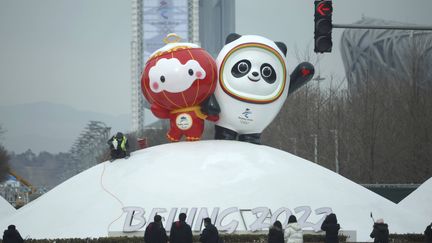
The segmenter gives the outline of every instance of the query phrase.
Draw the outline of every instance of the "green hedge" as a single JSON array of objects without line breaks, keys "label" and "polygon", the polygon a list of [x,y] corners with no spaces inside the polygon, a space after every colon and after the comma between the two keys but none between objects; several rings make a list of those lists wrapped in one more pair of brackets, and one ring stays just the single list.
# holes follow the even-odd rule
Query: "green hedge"
[{"label": "green hedge", "polygon": [[[110,237],[108,238],[97,238],[77,239],[63,239],[41,240],[37,240],[31,239],[24,241],[27,243],[89,243],[143,243],[143,237]],[[225,235],[221,235],[225,243],[267,243],[267,234],[227,234]],[[324,235],[304,235],[304,242],[324,242]],[[340,242],[346,242],[346,237],[344,236],[340,236]],[[194,236],[194,242],[198,242],[199,236]]]},{"label": "green hedge", "polygon": [[[255,243],[267,242],[267,234],[231,234],[227,235],[222,235],[222,239],[223,238],[225,243],[242,243],[257,242]],[[306,234],[302,237],[304,237],[304,242],[324,242],[324,235],[318,235]],[[346,242],[347,237],[343,235],[339,235],[339,242]],[[196,240],[198,241],[198,237]]]},{"label": "green hedge", "polygon": [[389,238],[390,238],[392,242],[397,243],[403,243],[416,242],[420,242],[424,243],[425,241],[425,236],[422,234],[390,234]]},{"label": "green hedge", "polygon": [[[24,242],[29,243],[94,243],[143,243],[143,237],[110,237],[108,238],[101,238],[73,239],[69,239],[37,240],[29,239]],[[225,243],[267,243],[267,234],[227,234],[222,236]],[[390,234],[390,243],[424,243],[424,235],[420,234]],[[324,235],[315,235],[306,234],[304,237],[304,243],[312,243],[324,242]],[[339,236],[340,242],[346,242],[346,236]],[[198,242],[198,236],[194,236],[194,242]],[[2,243],[1,239],[0,243]]]}]

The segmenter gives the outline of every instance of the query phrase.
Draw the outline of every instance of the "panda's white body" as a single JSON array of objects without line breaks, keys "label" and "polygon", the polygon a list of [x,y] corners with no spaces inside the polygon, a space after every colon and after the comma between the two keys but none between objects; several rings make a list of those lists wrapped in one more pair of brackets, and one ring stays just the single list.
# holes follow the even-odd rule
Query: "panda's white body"
[{"label": "panda's white body", "polygon": [[[253,134],[260,133],[271,123],[278,113],[283,105],[288,95],[289,83],[286,67],[286,61],[285,56],[274,42],[264,37],[252,35],[246,35],[225,45],[219,54],[216,61],[218,69],[218,83],[215,92],[215,97],[219,104],[221,111],[216,125],[232,130],[240,134]],[[270,80],[263,78],[272,71],[276,74],[275,78],[269,75]],[[238,78],[233,75],[244,75]],[[246,66],[250,66],[247,72],[246,71]]]},{"label": "panda's white body", "polygon": [[[241,134],[250,134],[261,133],[274,119],[280,110],[286,98],[281,97],[276,101],[270,104],[251,104],[237,100],[227,95],[218,95],[216,90],[216,99],[217,99],[221,109],[221,113],[219,115],[219,119],[216,123],[216,125],[227,128]],[[246,113],[250,114],[246,118]]]}]

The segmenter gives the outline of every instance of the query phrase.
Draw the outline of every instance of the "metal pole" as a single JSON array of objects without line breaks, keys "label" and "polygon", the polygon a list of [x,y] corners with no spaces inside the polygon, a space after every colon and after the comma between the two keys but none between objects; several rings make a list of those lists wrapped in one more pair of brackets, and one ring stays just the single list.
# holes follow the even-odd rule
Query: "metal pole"
[{"label": "metal pole", "polygon": [[310,136],[314,137],[314,162],[317,163],[318,163],[318,138],[317,134],[313,134]]},{"label": "metal pole", "polygon": [[381,26],[371,25],[353,24],[333,24],[332,27],[334,28],[338,28],[357,29],[384,29],[403,30],[415,30],[432,31],[432,26],[401,26],[395,25]]},{"label": "metal pole", "polygon": [[339,173],[339,168],[338,153],[338,136],[336,128],[334,133],[335,139],[335,167],[336,173],[340,174]]},{"label": "metal pole", "polygon": [[296,144],[297,142],[297,138],[293,137],[294,138],[288,138],[293,141],[293,146],[294,154],[297,155],[297,148]]},{"label": "metal pole", "polygon": [[335,129],[333,130],[331,130],[329,131],[334,133],[335,149],[335,172],[339,174],[339,169],[338,152],[338,137],[337,130]]}]

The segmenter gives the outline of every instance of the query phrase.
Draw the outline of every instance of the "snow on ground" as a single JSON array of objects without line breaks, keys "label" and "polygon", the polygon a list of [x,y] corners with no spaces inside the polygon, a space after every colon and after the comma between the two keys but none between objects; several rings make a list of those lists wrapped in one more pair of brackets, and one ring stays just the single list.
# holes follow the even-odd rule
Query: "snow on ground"
[{"label": "snow on ground", "polygon": [[415,211],[415,212],[423,217],[421,219],[424,225],[424,228],[432,222],[432,209],[431,205],[432,199],[432,178],[430,178],[414,191],[401,201],[397,204],[401,207],[406,209]]},{"label": "snow on ground", "polygon": [[14,207],[7,201],[2,197],[0,195],[0,219],[4,218],[11,215],[16,211]]},{"label": "snow on ground", "polygon": [[[21,208],[14,214],[0,221],[0,228],[4,228],[11,223],[15,223],[24,236],[35,238],[76,238],[108,236],[108,232],[122,232],[127,213],[123,211],[123,207],[137,207],[145,210],[144,217],[146,221],[150,221],[152,209],[159,208],[165,221],[170,220],[169,213],[173,208],[178,208],[176,219],[181,208],[198,208],[197,216],[202,208],[208,208],[209,215],[216,206],[221,210],[236,206],[239,210],[267,207],[275,214],[280,209],[294,213],[300,221],[304,219],[304,230],[310,230],[313,225],[317,225],[322,217],[320,210],[326,211],[326,207],[330,207],[336,214],[343,230],[357,230],[357,241],[367,241],[372,227],[370,212],[373,212],[375,218],[385,218],[391,232],[402,233],[422,232],[424,225],[419,225],[419,216],[409,207],[402,208],[388,200],[349,180],[321,166],[288,153],[269,147],[234,141],[218,141],[182,142],[157,146],[135,152],[129,159],[99,164],[69,179],[41,197]],[[253,221],[247,221],[244,225],[239,212],[226,218],[221,224],[227,225],[237,219],[238,225],[237,230],[250,229]],[[417,205],[428,205],[430,201],[417,201]],[[192,225],[200,230],[201,221]],[[286,220],[286,214],[281,214],[280,221]],[[247,217],[257,218],[246,210]],[[134,219],[132,225],[137,225],[141,221]],[[266,217],[265,222],[269,223],[270,219]],[[195,219],[189,216],[188,220]]]}]

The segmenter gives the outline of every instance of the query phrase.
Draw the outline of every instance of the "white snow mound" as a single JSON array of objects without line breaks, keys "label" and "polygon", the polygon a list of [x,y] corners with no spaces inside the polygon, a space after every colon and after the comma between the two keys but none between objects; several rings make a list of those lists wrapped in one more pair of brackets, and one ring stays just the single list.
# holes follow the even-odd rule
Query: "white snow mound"
[{"label": "white snow mound", "polygon": [[[419,225],[418,215],[329,170],[311,162],[274,148],[241,142],[212,140],[208,141],[172,143],[153,147],[135,152],[130,158],[99,164],[71,178],[36,200],[18,210],[12,215],[0,221],[0,228],[5,228],[9,224],[15,224],[22,235],[34,238],[69,238],[106,237],[111,232],[122,232],[127,214],[123,211],[123,207],[135,207],[145,209],[144,217],[147,222],[152,220],[151,211],[156,208],[167,223],[173,221],[169,214],[173,209],[179,209],[174,216],[176,220],[181,208],[191,209],[197,208],[196,219],[204,207],[208,209],[209,216],[215,208],[220,208],[220,212],[233,206],[246,215],[246,223],[243,223],[239,213],[234,213],[218,224],[226,225],[237,220],[238,224],[237,231],[253,228],[252,223],[257,219],[249,210],[260,207],[269,208],[273,214],[277,214],[279,208],[283,210],[278,219],[284,223],[290,210],[301,221],[305,230],[311,230],[323,217],[320,211],[330,208],[337,216],[343,230],[357,230],[357,241],[367,241],[372,227],[370,212],[373,212],[375,218],[384,218],[391,232],[404,233],[421,232],[425,225]],[[200,230],[201,221],[193,222],[193,229]],[[136,225],[141,222],[135,218],[131,224]],[[188,210],[188,220],[195,220],[190,215]],[[263,220],[270,224],[270,217]],[[141,225],[140,232],[146,225]]]},{"label": "white snow mound", "polygon": [[424,228],[429,225],[432,220],[432,209],[431,205],[432,199],[432,178],[430,178],[414,191],[401,201],[397,204],[401,207],[407,210],[413,210],[419,215],[424,216],[421,218]]},{"label": "white snow mound", "polygon": [[15,212],[16,212],[16,209],[7,201],[2,197],[0,195],[0,219],[4,218],[8,216],[9,216]]}]

